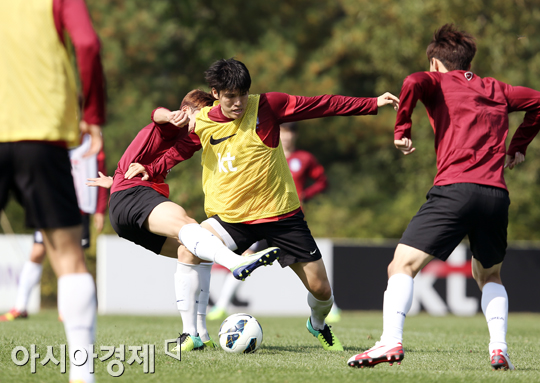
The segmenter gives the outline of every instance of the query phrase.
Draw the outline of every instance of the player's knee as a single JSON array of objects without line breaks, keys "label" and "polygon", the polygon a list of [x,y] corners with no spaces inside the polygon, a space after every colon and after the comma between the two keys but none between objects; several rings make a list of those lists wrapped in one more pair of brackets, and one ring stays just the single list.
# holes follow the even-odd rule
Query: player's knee
[{"label": "player's knee", "polygon": [[322,280],[321,283],[316,284],[311,290],[311,292],[316,299],[324,301],[329,299],[332,295],[332,289],[329,282],[324,283]]},{"label": "player's knee", "polygon": [[201,259],[193,255],[187,248],[183,246],[179,246],[178,251],[178,261],[183,263],[192,264],[199,264],[201,263]]}]

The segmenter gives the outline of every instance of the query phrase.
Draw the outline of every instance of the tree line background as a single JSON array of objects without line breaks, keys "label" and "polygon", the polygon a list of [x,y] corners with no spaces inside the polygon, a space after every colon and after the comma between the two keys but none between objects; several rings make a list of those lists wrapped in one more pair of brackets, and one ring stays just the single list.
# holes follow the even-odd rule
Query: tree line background
[{"label": "tree line background", "polygon": [[[425,50],[435,30],[445,23],[454,23],[477,38],[478,51],[471,70],[481,77],[494,77],[507,83],[540,89],[540,0],[378,0],[274,0],[270,1],[168,0],[87,0],[89,9],[102,43],[102,56],[107,82],[108,118],[104,133],[108,172],[112,174],[121,155],[140,129],[150,122],[150,113],[157,105],[175,109],[189,89],[206,89],[203,72],[217,59],[234,57],[246,63],[252,77],[252,94],[276,91],[299,95],[337,94],[366,97],[377,96],[387,91],[399,95],[403,79],[410,73],[429,69]],[[326,169],[330,187],[326,192],[305,205],[307,219],[315,237],[384,239],[399,238],[409,221],[424,201],[436,172],[432,130],[423,106],[419,103],[413,116],[413,141],[418,150],[405,158],[393,145],[394,111],[389,107],[381,109],[378,116],[338,117],[300,122],[298,147],[313,152]],[[505,174],[511,197],[509,232],[509,241],[540,240],[540,204],[537,200],[540,171],[540,143],[537,139],[530,145],[526,162]],[[190,160],[178,165],[166,179],[171,188],[171,199],[185,208],[189,215],[200,221],[204,219],[200,158],[200,152]],[[6,211],[16,232],[26,232],[22,209],[11,202]],[[45,273],[42,291],[45,301],[54,295],[56,283],[49,268]],[[516,112],[510,119],[510,138],[524,116]],[[91,268],[96,264],[94,245],[87,254]],[[115,233],[108,223],[104,233]]]}]

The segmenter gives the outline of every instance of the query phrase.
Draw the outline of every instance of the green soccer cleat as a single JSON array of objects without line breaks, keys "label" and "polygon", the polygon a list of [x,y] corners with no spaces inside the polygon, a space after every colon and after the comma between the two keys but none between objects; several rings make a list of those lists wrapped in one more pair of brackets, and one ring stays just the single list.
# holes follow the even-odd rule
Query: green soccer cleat
[{"label": "green soccer cleat", "polygon": [[225,309],[214,306],[209,312],[207,315],[207,320],[212,321],[222,320],[226,318],[227,317],[227,313]]},{"label": "green soccer cleat", "polygon": [[181,346],[181,352],[185,352],[203,350],[205,346],[199,336],[192,336],[186,333],[184,333],[179,336],[177,340],[177,345],[172,350],[172,352],[178,352],[178,347]]},{"label": "green soccer cleat", "polygon": [[340,342],[337,338],[333,333],[330,327],[326,323],[323,330],[316,330],[312,327],[310,318],[309,317],[306,325],[308,330],[313,336],[317,338],[323,347],[324,350],[333,351],[343,351],[343,347]]},{"label": "green soccer cleat", "polygon": [[218,344],[216,344],[211,338],[207,341],[203,342],[204,346],[207,348],[212,349],[216,349],[218,348]]},{"label": "green soccer cleat", "polygon": [[280,251],[280,249],[276,247],[271,247],[261,251],[248,256],[243,257],[247,259],[245,261],[235,267],[230,269],[236,279],[243,280],[249,276],[256,269],[261,266],[271,265],[278,258]]}]

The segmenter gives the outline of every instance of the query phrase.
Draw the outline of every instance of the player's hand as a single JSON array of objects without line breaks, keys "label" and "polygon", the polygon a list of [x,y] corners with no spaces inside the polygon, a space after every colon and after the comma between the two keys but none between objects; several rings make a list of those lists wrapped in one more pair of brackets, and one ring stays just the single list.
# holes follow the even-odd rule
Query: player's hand
[{"label": "player's hand", "polygon": [[387,105],[393,105],[393,108],[397,111],[399,107],[399,98],[392,94],[388,92],[387,92],[377,98],[377,106],[380,107]]},{"label": "player's hand", "polygon": [[505,168],[513,169],[516,165],[522,163],[525,159],[525,155],[519,152],[516,152],[514,156],[507,155],[504,167]]},{"label": "player's hand", "polygon": [[142,175],[142,176],[141,180],[146,181],[149,179],[149,175],[145,169],[144,166],[138,163],[131,163],[126,173],[125,174],[125,179],[131,179],[140,174]]},{"label": "player's hand", "polygon": [[97,233],[101,233],[102,229],[103,231],[104,223],[104,214],[100,213],[95,213],[93,216],[94,227],[96,228]]},{"label": "player's hand", "polygon": [[408,138],[405,137],[399,140],[394,140],[395,147],[403,152],[404,156],[410,154],[415,151],[415,149],[412,145],[412,140]]},{"label": "player's hand", "polygon": [[94,124],[89,124],[82,120],[79,124],[79,128],[82,134],[89,134],[91,139],[90,147],[88,151],[83,155],[83,158],[89,157],[96,154],[100,151],[103,146],[103,139],[102,135],[101,126]]},{"label": "player's hand", "polygon": [[97,187],[101,187],[109,189],[112,186],[113,182],[113,177],[106,176],[102,173],[98,171],[99,177],[97,178],[88,178],[86,184],[88,186]]},{"label": "player's hand", "polygon": [[169,117],[168,115],[169,123],[170,123],[178,127],[183,127],[189,122],[187,114],[182,111],[178,110],[176,111],[170,112]]}]

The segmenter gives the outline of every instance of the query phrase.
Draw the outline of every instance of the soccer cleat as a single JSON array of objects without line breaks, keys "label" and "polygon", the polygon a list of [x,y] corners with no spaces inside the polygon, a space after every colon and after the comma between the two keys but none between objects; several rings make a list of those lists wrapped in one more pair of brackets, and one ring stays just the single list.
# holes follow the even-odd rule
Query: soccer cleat
[{"label": "soccer cleat", "polygon": [[312,327],[310,318],[309,317],[306,325],[308,330],[313,336],[317,338],[323,347],[324,350],[335,351],[343,351],[343,347],[340,342],[337,338],[333,333],[330,327],[326,323],[323,330],[316,330]]},{"label": "soccer cleat", "polygon": [[261,251],[248,256],[243,257],[248,259],[230,270],[233,274],[235,278],[239,280],[243,280],[249,276],[256,269],[261,266],[271,265],[278,258],[280,251],[280,249],[276,247],[271,247]]},{"label": "soccer cleat", "polygon": [[11,321],[18,319],[24,319],[28,318],[28,315],[26,311],[22,311],[20,312],[14,308],[7,313],[1,316],[0,317],[0,322],[4,322]]},{"label": "soccer cleat", "polygon": [[177,345],[172,350],[172,352],[177,352],[180,345],[181,352],[185,352],[203,350],[205,346],[199,336],[192,336],[186,333],[182,333],[177,340]]},{"label": "soccer cleat", "polygon": [[341,319],[341,310],[335,306],[333,306],[330,312],[326,318],[325,317],[325,322],[328,323],[336,323],[340,321]]},{"label": "soccer cleat", "polygon": [[376,342],[375,346],[368,350],[360,354],[355,355],[348,360],[347,364],[352,367],[357,367],[361,368],[366,367],[374,367],[377,363],[388,362],[391,366],[395,361],[399,365],[404,358],[404,351],[401,343],[395,343],[388,345],[383,344],[380,342]]},{"label": "soccer cleat", "polygon": [[213,321],[218,320],[222,320],[226,318],[227,317],[227,313],[225,309],[214,306],[209,312],[207,315],[207,320]]},{"label": "soccer cleat", "polygon": [[203,343],[206,348],[213,349],[218,348],[218,346],[211,338],[207,341],[204,341]]},{"label": "soccer cleat", "polygon": [[511,362],[509,358],[508,354],[499,349],[498,349],[491,351],[491,366],[493,370],[515,370],[514,366]]}]

